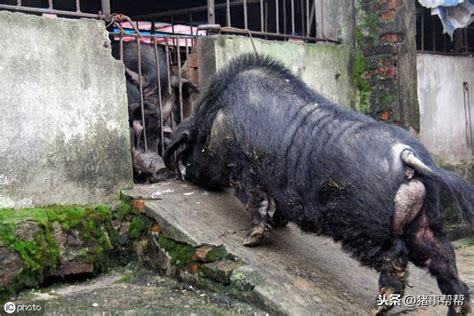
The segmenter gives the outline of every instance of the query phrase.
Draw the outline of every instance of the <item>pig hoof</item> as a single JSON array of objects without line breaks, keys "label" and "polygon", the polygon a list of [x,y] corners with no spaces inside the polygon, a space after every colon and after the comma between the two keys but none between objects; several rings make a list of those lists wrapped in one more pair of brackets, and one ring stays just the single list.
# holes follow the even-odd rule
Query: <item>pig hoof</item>
[{"label": "pig hoof", "polygon": [[259,245],[266,237],[268,237],[271,230],[271,227],[268,225],[257,225],[249,230],[243,242],[243,246],[251,247]]},{"label": "pig hoof", "polygon": [[372,307],[372,308],[370,312],[370,315],[373,316],[384,315],[386,313],[386,309],[380,306],[376,306]]}]

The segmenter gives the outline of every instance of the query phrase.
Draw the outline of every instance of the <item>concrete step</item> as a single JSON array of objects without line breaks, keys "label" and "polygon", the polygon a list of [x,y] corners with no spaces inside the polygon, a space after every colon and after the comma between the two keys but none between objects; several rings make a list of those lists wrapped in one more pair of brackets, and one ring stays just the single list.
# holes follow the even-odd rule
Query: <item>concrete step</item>
[{"label": "concrete step", "polygon": [[[329,314],[367,314],[378,293],[378,275],[375,271],[362,267],[336,244],[331,239],[303,233],[295,226],[291,224],[284,228],[273,230],[269,239],[259,246],[254,248],[243,247],[242,241],[251,224],[249,216],[242,205],[231,192],[210,192],[176,180],[150,185],[136,185],[134,189],[123,193],[134,198],[145,199],[145,214],[157,220],[161,233],[168,238],[196,247],[202,245],[223,245],[229,253],[244,261],[245,265],[234,271],[235,275],[241,274],[252,279],[254,283],[251,295],[255,301],[262,302],[269,310],[285,314],[300,315]],[[410,265],[409,285],[405,295],[419,296],[424,295],[440,295],[436,282],[425,270]],[[468,256],[463,256],[463,251],[458,251],[459,270],[464,279],[474,288],[473,275],[474,259],[468,250]],[[415,308],[401,306],[393,312],[410,312],[416,314],[446,314],[447,308],[443,306]]]}]

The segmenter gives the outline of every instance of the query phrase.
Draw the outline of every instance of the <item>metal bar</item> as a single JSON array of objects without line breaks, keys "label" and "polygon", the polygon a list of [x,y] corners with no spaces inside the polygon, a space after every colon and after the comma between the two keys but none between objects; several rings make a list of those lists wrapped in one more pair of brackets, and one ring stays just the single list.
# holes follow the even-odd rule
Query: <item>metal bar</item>
[{"label": "metal bar", "polygon": [[230,0],[226,0],[226,25],[230,27],[231,25],[231,21],[230,4]]},{"label": "metal bar", "polygon": [[305,21],[304,4],[304,0],[300,0],[301,17],[301,29],[302,35],[305,35]]},{"label": "metal bar", "polygon": [[287,34],[287,19],[286,4],[286,0],[283,0],[283,29],[284,27],[283,32],[285,34]]},{"label": "metal bar", "polygon": [[[196,35],[193,36],[185,34],[176,34],[165,32],[161,32],[158,34],[141,34],[141,38],[152,38],[156,37],[161,38],[165,38],[168,36],[163,36],[163,34],[169,35],[173,35],[173,37],[180,38],[192,38]],[[113,35],[120,35],[120,32],[111,32],[108,34]],[[133,34],[124,34],[124,37],[132,37],[135,35]]]},{"label": "metal bar", "polygon": [[[172,34],[176,33],[175,32],[174,23],[174,16],[171,16],[171,24]],[[177,39],[173,36],[172,39],[173,46],[177,45],[176,44],[175,40]]]},{"label": "metal bar", "polygon": [[[312,40],[329,42],[334,43],[341,43],[340,39],[335,40],[329,39],[325,39],[314,37],[279,33],[280,34],[268,32],[254,31],[249,31],[252,35],[273,37],[276,38],[290,38],[306,40]],[[243,29],[240,29],[233,27],[234,30],[242,30],[242,32],[233,31],[229,30],[221,29],[221,32],[226,33],[237,33],[248,34],[248,32]],[[181,38],[183,39],[187,38],[191,38],[195,41],[196,34],[192,37],[188,35],[176,35],[177,38]],[[157,35],[151,35],[141,34],[142,38],[147,38],[162,37]],[[120,32],[112,32],[108,34],[120,36]],[[131,35],[123,35],[126,37]],[[168,37],[164,37],[165,40]]]},{"label": "metal bar", "polygon": [[317,23],[318,25],[317,21],[316,8],[316,1],[318,0],[314,0],[313,3],[313,7],[312,12],[314,15],[315,34],[315,38],[317,38],[318,35],[317,34],[318,28]]},{"label": "metal bar", "polygon": [[119,46],[120,48],[120,59],[123,63],[123,36],[124,34],[123,29],[121,29],[120,34]]},{"label": "metal bar", "polygon": [[168,40],[169,39],[165,37],[165,49],[167,65],[166,64],[167,68],[168,86],[168,92],[171,96],[172,89],[171,91],[171,82],[170,65],[169,47]]},{"label": "metal bar", "polygon": [[306,7],[306,36],[310,36],[311,27],[310,22],[310,15],[309,0],[307,0],[305,1]]},{"label": "metal bar", "polygon": [[[208,7],[207,6],[202,6],[184,9],[166,11],[164,12],[162,11],[143,15],[133,16],[134,19],[145,20],[153,18],[167,17],[171,15],[179,16],[180,15],[192,13],[199,13],[206,12]],[[239,0],[230,2],[230,7],[241,6],[244,0]],[[214,4],[215,10],[222,9],[226,8],[226,3]],[[246,0],[247,4],[257,3],[261,0]]]},{"label": "metal bar", "polygon": [[291,0],[291,26],[292,34],[295,34],[295,13],[294,0]]},{"label": "metal bar", "polygon": [[17,6],[22,6],[22,1],[21,0],[17,0]]},{"label": "metal bar", "polygon": [[[185,48],[186,54],[186,63],[187,79],[191,81],[190,73],[189,58],[189,51],[190,47],[188,45],[188,38],[185,39],[185,44],[186,50]],[[191,102],[191,113],[194,112],[194,106],[192,96],[192,94],[188,96]],[[192,41],[191,39],[191,43],[192,45]]]},{"label": "metal bar", "polygon": [[468,142],[471,148],[471,152],[473,156],[474,154],[474,142],[473,135],[472,120],[471,111],[470,98],[469,83],[467,82],[463,82],[463,91],[464,105],[466,120],[466,136],[469,135],[469,138],[470,142]]},{"label": "metal bar", "polygon": [[12,5],[8,5],[0,4],[0,9],[2,10],[21,11],[26,12],[41,13],[61,15],[68,16],[81,17],[98,19],[102,18],[100,14],[87,13],[81,12],[69,11],[53,9],[39,8],[31,7],[27,7]]},{"label": "metal bar", "polygon": [[156,38],[154,38],[154,46],[156,66],[157,80],[158,92],[159,98],[160,118],[159,116],[160,122],[160,141],[161,153],[163,156],[164,150],[164,144],[163,117],[163,108],[162,99],[161,82],[160,59],[158,55],[158,50]]},{"label": "metal bar", "polygon": [[208,24],[215,24],[215,5],[214,0],[207,0],[207,10]]},{"label": "metal bar", "polygon": [[424,11],[422,8],[421,21],[421,51],[424,51]]},{"label": "metal bar", "polygon": [[111,17],[111,11],[110,0],[101,0],[101,6],[102,14],[104,15],[105,19],[105,20],[110,21]]},{"label": "metal bar", "polygon": [[193,35],[193,18],[192,14],[189,14],[189,19],[190,31],[192,37]]},{"label": "metal bar", "polygon": [[261,30],[262,32],[266,31],[264,29],[264,11],[263,0],[260,0],[260,22]]},{"label": "metal bar", "polygon": [[268,30],[268,11],[269,13],[268,6],[268,2],[269,1],[265,0],[265,5],[264,3],[265,9],[265,22],[264,31],[267,32]]},{"label": "metal bar", "polygon": [[48,9],[52,10],[53,8],[53,1],[52,0],[48,0]]},{"label": "metal bar", "polygon": [[248,25],[247,8],[247,0],[243,0],[244,22],[244,29],[248,29]]},{"label": "metal bar", "polygon": [[[166,57],[167,67],[168,87],[168,93],[171,98],[172,94],[171,81],[171,77],[170,68],[171,68],[170,61],[169,46],[168,42],[168,38],[165,37],[165,43]],[[171,122],[171,126],[172,132],[174,129],[174,115],[173,110],[172,108],[170,114]]]},{"label": "metal bar", "polygon": [[276,33],[278,34],[280,33],[279,28],[279,1],[277,0],[275,0],[276,14]]},{"label": "metal bar", "polygon": [[149,151],[148,150],[147,142],[146,127],[145,118],[144,107],[143,86],[142,78],[141,59],[141,46],[139,37],[137,35],[136,40],[137,44],[138,64],[139,85],[140,97],[140,103],[142,120],[143,130],[144,142],[145,152]]},{"label": "metal bar", "polygon": [[436,20],[434,19],[436,18],[433,14],[432,19],[432,43],[433,41],[432,45],[433,51],[436,51],[436,47],[435,43],[436,45],[435,27],[436,23],[435,25]]},{"label": "metal bar", "polygon": [[[279,38],[288,38],[306,40],[320,41],[324,42],[340,44],[341,40],[340,39],[336,39],[336,40],[324,38],[324,39],[313,37],[302,36],[298,35],[286,34],[279,34],[266,32],[254,31],[249,31],[251,35],[264,36]],[[244,30],[235,28],[232,30],[227,30],[223,28],[221,31],[223,33],[231,33],[248,34],[248,32]],[[241,30],[241,32],[235,31],[237,30]]]},{"label": "metal bar", "polygon": [[178,70],[177,68],[178,76],[178,88],[179,100],[180,118],[180,122],[184,121],[183,120],[183,102],[182,93],[181,66],[181,62],[180,45],[178,45],[176,46],[177,56],[177,60]]},{"label": "metal bar", "polygon": [[320,6],[320,15],[321,19],[320,23],[321,31],[321,37],[324,38],[325,38],[324,29],[324,4],[322,0],[319,0],[321,5]]},{"label": "metal bar", "polygon": [[76,0],[75,3],[76,8],[76,12],[81,12],[80,5],[80,0]]}]

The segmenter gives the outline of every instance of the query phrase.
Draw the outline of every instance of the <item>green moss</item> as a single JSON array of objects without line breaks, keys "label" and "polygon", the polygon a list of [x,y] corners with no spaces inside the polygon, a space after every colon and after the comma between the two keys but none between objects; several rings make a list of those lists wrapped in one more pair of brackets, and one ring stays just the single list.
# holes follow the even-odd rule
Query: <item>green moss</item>
[{"label": "green moss", "polygon": [[152,223],[152,222],[148,217],[141,215],[134,217],[130,224],[129,230],[128,233],[128,238],[131,240],[136,240],[140,238],[143,235],[150,231]]},{"label": "green moss", "polygon": [[229,259],[230,257],[229,253],[228,253],[223,245],[219,245],[221,246],[215,247],[210,251],[209,252],[206,258],[208,262],[213,262],[225,259]]},{"label": "green moss", "polygon": [[397,99],[397,96],[394,94],[384,94],[380,99],[380,104],[383,106],[389,106],[393,104]]},{"label": "green moss", "polygon": [[369,111],[369,103],[371,92],[371,88],[369,83],[366,77],[367,73],[368,63],[368,59],[364,55],[361,49],[356,49],[355,54],[354,60],[353,81],[357,91],[356,109],[361,112],[367,114]]},{"label": "green moss", "polygon": [[113,214],[113,217],[114,219],[123,220],[127,215],[132,213],[132,200],[122,200],[118,205],[115,210]]},{"label": "green moss", "polygon": [[[23,270],[11,284],[6,287],[0,289],[0,297],[11,294],[25,286],[32,287],[42,282],[44,272],[57,270],[61,253],[60,246],[56,237],[58,230],[65,232],[78,231],[79,239],[82,244],[81,249],[74,250],[74,261],[93,263],[98,270],[104,269],[108,260],[108,255],[115,246],[110,236],[117,237],[112,225],[113,211],[111,207],[106,205],[100,205],[93,207],[87,207],[75,205],[69,206],[58,206],[54,205],[42,208],[8,209],[0,209],[0,246],[6,247],[11,251],[18,254],[23,264]],[[22,235],[28,234],[28,226],[20,235],[17,230],[23,223],[30,223],[36,232],[23,240]],[[116,211],[122,219],[131,209],[124,204]]]},{"label": "green moss", "polygon": [[364,51],[375,42],[377,31],[377,18],[375,14],[368,12],[359,2],[361,1],[356,1],[356,19],[355,42],[354,62],[352,75],[352,79],[357,91],[356,109],[361,112],[367,114],[370,110],[369,106],[370,102],[371,86],[367,78],[369,67],[369,59],[365,56]]},{"label": "green moss", "polygon": [[193,262],[192,257],[194,253],[195,248],[187,244],[178,242],[167,238],[162,235],[158,235],[157,241],[161,249],[164,249],[170,255],[173,264],[179,267],[189,264]]}]

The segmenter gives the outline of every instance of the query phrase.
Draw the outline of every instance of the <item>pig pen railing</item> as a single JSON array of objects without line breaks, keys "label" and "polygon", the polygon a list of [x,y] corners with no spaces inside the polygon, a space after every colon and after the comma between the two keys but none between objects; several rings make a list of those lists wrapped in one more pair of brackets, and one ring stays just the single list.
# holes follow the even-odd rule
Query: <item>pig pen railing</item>
[{"label": "pig pen railing", "polygon": [[324,28],[324,17],[325,5],[324,1],[317,0],[207,0],[207,5],[134,16],[138,20],[158,20],[168,22],[172,24],[177,23],[192,25],[207,24],[220,26],[219,32],[226,33],[248,33],[255,37],[279,40],[314,42],[321,41],[340,43],[339,38],[333,34],[326,34]]},{"label": "pig pen railing", "polygon": [[80,0],[68,1],[68,3],[50,0],[35,1],[9,0],[0,0],[0,10],[18,11],[27,13],[40,14],[51,14],[68,17],[81,17],[99,19],[110,20],[111,13],[110,0],[97,0],[97,2],[93,7],[82,6]]},{"label": "pig pen railing", "polygon": [[[125,16],[114,15],[112,20],[113,28],[110,34],[113,41],[112,48],[113,55],[125,64],[129,117],[132,146],[132,156],[135,173],[135,181],[140,182],[153,182],[160,181],[164,177],[161,157],[166,147],[166,142],[177,125],[194,110],[195,97],[198,90],[197,59],[194,49],[198,32],[197,28],[184,31],[180,34],[176,32],[177,25],[169,25],[165,23],[133,22]],[[143,174],[145,178],[139,176]]]}]

